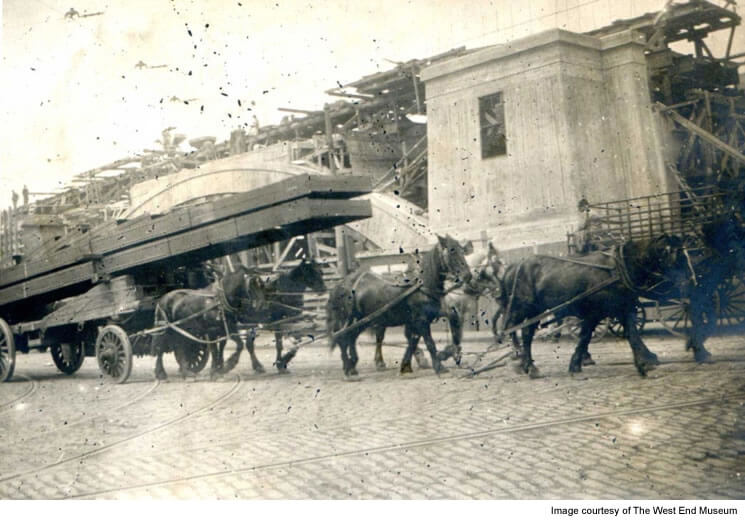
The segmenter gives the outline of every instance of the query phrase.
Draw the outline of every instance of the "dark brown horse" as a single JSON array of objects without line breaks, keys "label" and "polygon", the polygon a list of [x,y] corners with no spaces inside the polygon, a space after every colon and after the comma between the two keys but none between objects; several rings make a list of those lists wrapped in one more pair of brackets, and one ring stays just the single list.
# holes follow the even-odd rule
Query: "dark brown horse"
[{"label": "dark brown horse", "polygon": [[223,358],[224,338],[234,338],[241,349],[244,343],[238,334],[237,322],[263,306],[265,298],[263,284],[260,278],[241,266],[236,271],[229,273],[209,287],[199,290],[180,289],[169,292],[158,300],[155,311],[155,326],[169,326],[161,333],[152,335],[151,350],[157,357],[154,376],[159,379],[166,379],[167,375],[163,366],[162,357],[164,353],[173,350],[179,363],[181,376],[189,376],[187,357],[198,348],[198,343],[210,343],[212,358],[211,377],[226,373],[236,365],[238,352],[232,356],[224,367],[222,363]]},{"label": "dark brown horse", "polygon": [[[291,349],[283,355],[282,333],[278,323],[301,315],[303,311],[303,294],[307,288],[314,292],[324,292],[326,289],[321,268],[315,261],[303,259],[300,264],[288,272],[265,278],[264,283],[264,290],[266,298],[265,306],[261,309],[253,311],[248,318],[248,322],[265,325],[271,330],[276,323],[275,338],[276,354],[275,365],[280,373],[287,373],[287,365],[297,352],[296,348]],[[247,339],[247,349],[251,357],[253,370],[259,373],[264,372],[263,366],[255,356],[253,346],[255,336],[252,332]]]},{"label": "dark brown horse", "polygon": [[[664,235],[649,241],[630,241],[618,247],[613,255],[606,252],[593,252],[585,255],[562,258],[540,255],[532,256],[517,264],[509,265],[503,278],[500,299],[500,332],[508,329],[557,306],[567,303],[586,292],[591,293],[571,303],[556,314],[560,317],[575,316],[581,319],[581,330],[578,343],[569,365],[569,372],[580,372],[592,333],[599,322],[606,317],[613,317],[624,325],[638,372],[643,376],[658,364],[657,356],[649,350],[641,339],[635,321],[639,294],[651,291],[662,293],[671,290],[689,275],[681,239]],[[520,371],[535,377],[539,374],[532,360],[531,345],[538,322],[521,328]]]},{"label": "dark brown horse", "polygon": [[[450,329],[452,343],[438,354],[442,362],[451,356],[455,359],[456,364],[460,364],[464,325],[469,322],[473,324],[479,320],[477,313],[477,305],[479,297],[488,295],[495,298],[500,288],[499,276],[503,264],[496,249],[490,241],[487,247],[474,252],[469,240],[469,244],[465,249],[467,253],[465,259],[471,271],[471,277],[468,282],[451,291],[447,291],[441,301],[440,316],[447,318]],[[382,347],[386,330],[385,326],[376,325],[372,327],[376,340],[375,365],[378,370],[384,370],[386,366],[382,353]],[[420,368],[428,368],[429,364],[421,349],[417,347],[414,356]]]},{"label": "dark brown horse", "polygon": [[745,227],[738,221],[734,212],[702,226],[701,238],[707,249],[706,254],[695,263],[696,283],[687,284],[683,295],[688,297],[691,324],[686,344],[686,349],[693,349],[695,361],[702,363],[710,361],[711,355],[704,345],[705,340],[711,335],[716,327],[718,316],[716,303],[717,293],[722,283],[731,277],[745,272]]},{"label": "dark brown horse", "polygon": [[[331,292],[327,306],[327,327],[332,350],[337,343],[340,347],[345,377],[357,376],[356,365],[358,361],[356,341],[360,333],[368,327],[376,329],[403,325],[408,345],[401,364],[401,373],[411,372],[411,358],[417,346],[419,339],[423,337],[431,357],[434,370],[438,373],[446,370],[440,362],[430,328],[431,322],[440,315],[442,302],[445,292],[444,281],[450,277],[458,283],[467,283],[471,277],[470,270],[464,256],[463,248],[453,237],[438,237],[438,243],[430,250],[418,258],[416,269],[409,272],[401,284],[391,283],[366,270],[359,270],[346,277]],[[363,321],[359,327],[352,326],[356,321]]]}]

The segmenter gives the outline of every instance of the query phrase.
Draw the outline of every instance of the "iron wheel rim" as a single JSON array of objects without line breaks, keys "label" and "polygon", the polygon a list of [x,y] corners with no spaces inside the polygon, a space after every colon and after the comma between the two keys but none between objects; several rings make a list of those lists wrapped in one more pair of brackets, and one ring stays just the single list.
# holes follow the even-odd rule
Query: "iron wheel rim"
[{"label": "iron wheel rim", "polygon": [[100,370],[115,383],[122,383],[127,380],[130,374],[132,366],[132,351],[130,342],[128,336],[120,326],[111,325],[103,328],[99,334],[96,344],[96,355]]},{"label": "iron wheel rim", "polygon": [[0,319],[0,382],[7,382],[12,378],[15,366],[15,344],[12,332],[8,324],[2,319]]}]

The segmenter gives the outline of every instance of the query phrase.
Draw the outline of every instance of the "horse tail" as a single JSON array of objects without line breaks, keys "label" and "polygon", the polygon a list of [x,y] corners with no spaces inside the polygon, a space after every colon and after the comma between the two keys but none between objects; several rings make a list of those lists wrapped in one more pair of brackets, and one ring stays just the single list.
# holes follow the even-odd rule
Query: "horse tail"
[{"label": "horse tail", "polygon": [[328,300],[326,306],[326,318],[327,332],[329,339],[329,349],[333,350],[338,341],[334,338],[335,333],[342,330],[349,321],[352,316],[354,309],[354,295],[350,288],[346,287],[345,281],[343,281],[330,291]]}]

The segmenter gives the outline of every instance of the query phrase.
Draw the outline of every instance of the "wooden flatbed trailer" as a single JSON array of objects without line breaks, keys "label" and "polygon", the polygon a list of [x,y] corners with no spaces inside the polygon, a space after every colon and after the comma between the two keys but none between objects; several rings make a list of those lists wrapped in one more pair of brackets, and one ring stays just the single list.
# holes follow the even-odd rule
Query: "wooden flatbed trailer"
[{"label": "wooden flatbed trailer", "polygon": [[[11,268],[0,270],[0,381],[8,381],[13,375],[16,352],[50,348],[54,362],[65,373],[72,374],[79,368],[85,356],[97,356],[101,370],[116,382],[123,382],[129,374],[132,354],[149,354],[149,343],[138,336],[136,342],[130,342],[130,335],[152,328],[154,303],[163,293],[180,286],[172,280],[173,269],[369,217],[372,211],[368,201],[351,199],[370,192],[370,180],[364,177],[297,176],[256,190],[210,202],[173,210],[163,215],[142,217],[129,221],[107,223],[94,230],[61,240]],[[196,366],[206,361],[206,356],[193,361]]]}]

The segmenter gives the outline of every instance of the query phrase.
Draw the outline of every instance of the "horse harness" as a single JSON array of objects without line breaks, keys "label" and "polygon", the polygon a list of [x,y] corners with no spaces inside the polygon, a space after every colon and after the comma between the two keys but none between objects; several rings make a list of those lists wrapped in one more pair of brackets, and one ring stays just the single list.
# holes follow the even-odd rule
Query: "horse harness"
[{"label": "horse harness", "polygon": [[[226,318],[226,312],[236,315],[240,310],[229,303],[221,281],[217,288],[217,301],[204,309],[175,321],[169,321],[167,316],[159,304],[156,304],[155,312],[155,321],[156,327],[145,332],[151,334],[156,334],[170,328],[185,337],[195,342],[203,344],[208,344],[225,341],[233,336],[230,333]],[[218,312],[225,331],[225,335],[212,340],[204,340],[190,333],[178,325],[206,314],[216,308],[219,308]],[[190,293],[194,295],[214,298],[215,295],[207,292],[197,293],[192,290],[176,290],[185,294]]]},{"label": "horse harness", "polygon": [[[614,266],[605,265],[586,262],[571,258],[548,255],[543,256],[561,261],[604,270],[611,272],[615,271],[617,273],[567,301],[522,322],[499,333],[503,336],[538,322],[544,318],[557,312],[584,298],[593,294],[619,281],[631,292],[643,294],[650,294],[654,288],[664,282],[663,274],[658,274],[663,280],[649,288],[641,288],[635,285],[631,277],[624,256],[623,245],[617,245],[613,253],[605,252],[601,253],[614,259]],[[524,260],[518,266],[513,281],[512,288],[505,314],[506,320],[510,315],[518,279],[524,264]]]}]

